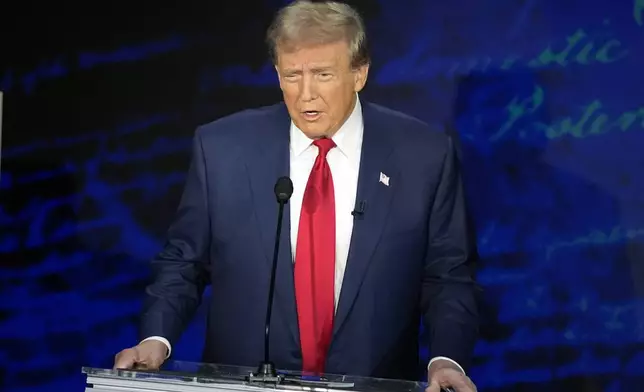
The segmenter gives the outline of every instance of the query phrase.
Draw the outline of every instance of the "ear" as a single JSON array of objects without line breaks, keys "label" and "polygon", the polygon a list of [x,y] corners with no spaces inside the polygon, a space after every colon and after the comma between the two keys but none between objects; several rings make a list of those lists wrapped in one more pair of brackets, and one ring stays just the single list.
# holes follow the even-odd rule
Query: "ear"
[{"label": "ear", "polygon": [[366,84],[367,78],[368,78],[369,64],[366,64],[354,70],[354,91],[359,92],[363,89]]}]

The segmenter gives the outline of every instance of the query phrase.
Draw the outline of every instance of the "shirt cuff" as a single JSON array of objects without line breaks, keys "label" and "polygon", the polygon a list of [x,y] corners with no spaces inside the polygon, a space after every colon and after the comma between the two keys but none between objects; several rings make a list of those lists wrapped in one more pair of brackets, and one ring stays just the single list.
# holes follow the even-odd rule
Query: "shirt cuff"
[{"label": "shirt cuff", "polygon": [[440,356],[432,358],[429,362],[428,366],[428,370],[431,365],[432,365],[433,362],[440,360],[445,360],[450,362],[456,366],[464,375],[466,374],[463,368],[455,361],[447,357]]},{"label": "shirt cuff", "polygon": [[149,337],[141,341],[140,343],[142,343],[149,340],[156,340],[162,342],[167,348],[167,354],[165,359],[169,358],[171,354],[171,346],[170,342],[166,339],[162,337],[156,336],[151,336],[153,337]]}]

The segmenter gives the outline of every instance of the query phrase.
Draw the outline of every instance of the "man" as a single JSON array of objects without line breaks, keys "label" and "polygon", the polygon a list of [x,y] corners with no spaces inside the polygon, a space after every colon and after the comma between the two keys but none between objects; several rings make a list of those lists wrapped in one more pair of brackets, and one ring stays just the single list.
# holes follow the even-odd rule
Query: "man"
[{"label": "man", "polygon": [[293,179],[294,191],[285,214],[285,228],[277,272],[275,303],[271,327],[271,358],[278,368],[390,378],[418,379],[418,325],[421,317],[429,331],[431,359],[427,369],[433,392],[448,384],[460,392],[476,390],[465,374],[477,335],[478,321],[474,282],[468,263],[472,247],[468,240],[462,188],[451,139],[442,132],[408,116],[359,100],[357,95],[366,83],[369,65],[363,22],[353,9],[341,3],[298,1],[280,10],[267,34],[285,103],[237,113],[199,128],[195,135],[192,161],[175,223],[170,227],[165,248],[152,262],[154,282],[147,288],[141,330],[143,342],[116,355],[115,368],[159,367],[193,315],[207,283],[212,286],[203,362],[255,366],[263,359],[263,332],[278,204],[272,190],[277,178],[286,175]]}]

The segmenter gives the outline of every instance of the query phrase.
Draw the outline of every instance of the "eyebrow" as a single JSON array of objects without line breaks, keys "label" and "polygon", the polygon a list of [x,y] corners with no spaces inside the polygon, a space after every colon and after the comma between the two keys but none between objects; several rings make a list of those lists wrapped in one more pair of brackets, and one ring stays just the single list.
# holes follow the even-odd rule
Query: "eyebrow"
[{"label": "eyebrow", "polygon": [[334,68],[330,66],[324,66],[322,67],[315,67],[311,69],[312,72],[317,73],[325,72],[330,71]]},{"label": "eyebrow", "polygon": [[[320,66],[312,68],[311,67],[311,72],[315,73],[319,73],[326,72],[333,70],[333,66]],[[304,72],[301,69],[297,68],[288,68],[284,70],[285,75],[286,74],[293,74],[300,75]]]}]

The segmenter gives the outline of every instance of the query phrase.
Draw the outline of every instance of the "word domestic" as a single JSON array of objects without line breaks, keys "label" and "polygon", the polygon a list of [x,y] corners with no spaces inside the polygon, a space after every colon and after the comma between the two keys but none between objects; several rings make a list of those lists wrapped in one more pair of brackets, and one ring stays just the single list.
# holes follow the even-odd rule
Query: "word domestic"
[{"label": "word domestic", "polygon": [[377,83],[386,85],[407,82],[417,83],[419,79],[430,79],[439,75],[453,77],[460,75],[465,75],[475,72],[483,73],[490,70],[539,69],[550,67],[564,67],[575,65],[612,64],[628,56],[629,51],[619,39],[609,34],[589,33],[582,28],[578,28],[573,34],[566,36],[564,42],[553,43],[542,49],[538,50],[536,55],[527,59],[523,56],[517,55],[507,55],[499,59],[484,57],[437,58],[426,51],[418,50],[411,50],[401,57],[391,60],[380,69],[376,76]]}]

